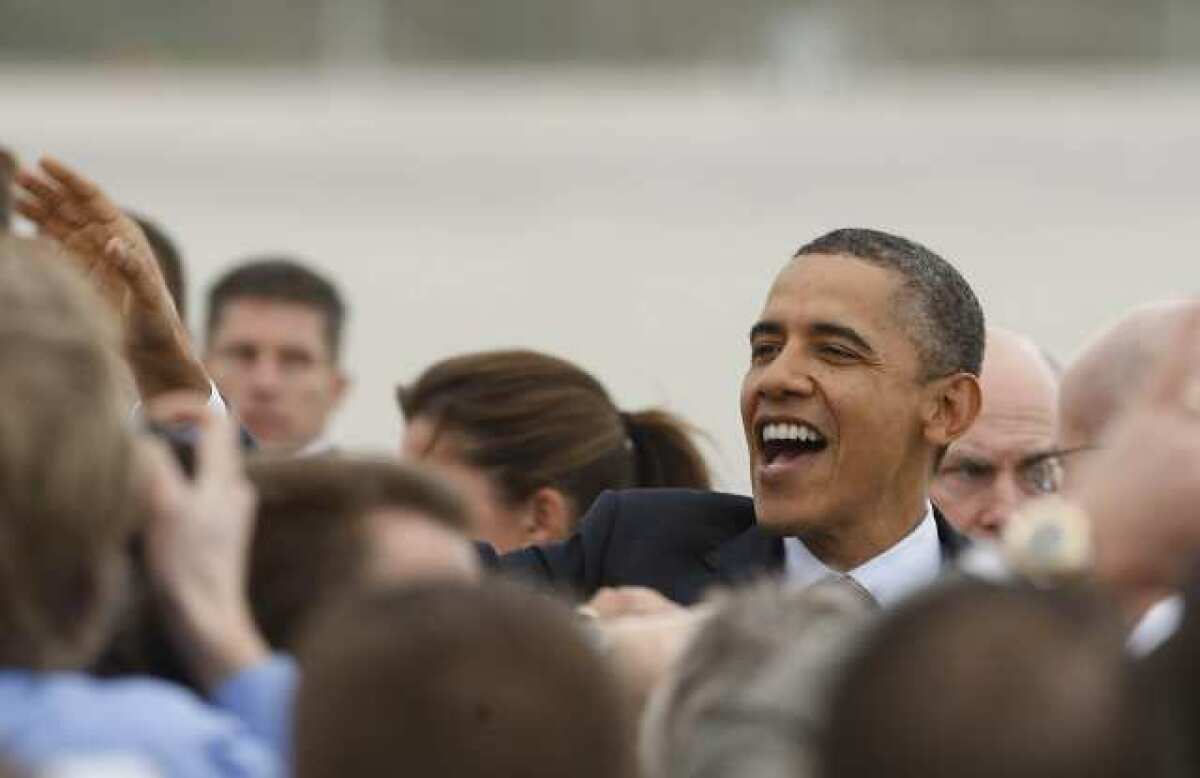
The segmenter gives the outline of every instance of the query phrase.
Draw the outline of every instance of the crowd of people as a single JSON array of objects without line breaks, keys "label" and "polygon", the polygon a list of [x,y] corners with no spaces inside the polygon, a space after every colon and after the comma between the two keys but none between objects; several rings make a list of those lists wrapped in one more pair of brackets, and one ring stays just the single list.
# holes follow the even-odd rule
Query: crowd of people
[{"label": "crowd of people", "polygon": [[[1031,335],[990,327],[971,287],[951,263],[916,241],[868,228],[838,229],[804,243],[781,268],[748,335],[740,396],[753,496],[715,492],[694,425],[663,409],[623,410],[599,379],[562,357],[519,349],[450,355],[394,388],[405,431],[386,460],[338,448],[326,431],[350,384],[341,362],[347,305],[335,283],[291,256],[260,256],[241,263],[211,286],[200,340],[185,325],[186,268],[167,228],[122,209],[100,185],[51,157],[23,166],[0,151],[0,716],[0,769],[27,776],[372,778],[400,774],[545,778],[1169,777],[1200,774],[1200,618],[1200,302],[1180,298],[1129,311],[1061,366]],[[18,215],[38,236],[18,235]]]}]

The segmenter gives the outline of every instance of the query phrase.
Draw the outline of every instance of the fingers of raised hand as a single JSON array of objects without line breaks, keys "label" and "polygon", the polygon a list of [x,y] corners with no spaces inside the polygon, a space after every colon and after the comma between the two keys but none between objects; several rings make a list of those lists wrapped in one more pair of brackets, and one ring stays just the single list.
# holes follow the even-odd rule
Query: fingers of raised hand
[{"label": "fingers of raised hand", "polygon": [[200,438],[197,450],[197,479],[203,481],[209,481],[233,487],[238,487],[246,483],[242,465],[242,460],[238,437],[238,427],[229,415],[215,412],[207,406],[200,420]]},{"label": "fingers of raised hand", "polygon": [[49,207],[53,207],[64,195],[53,185],[39,176],[36,172],[26,168],[20,168],[17,172],[14,179],[16,183],[25,193]]},{"label": "fingers of raised hand", "polygon": [[45,226],[45,222],[55,216],[61,197],[57,190],[26,169],[20,169],[14,179],[19,188],[18,194],[17,207],[20,212],[41,227]]},{"label": "fingers of raised hand", "polygon": [[122,213],[99,186],[73,169],[51,157],[45,157],[40,160],[41,167],[60,187],[63,192],[68,193],[71,199],[88,217],[107,222],[121,218]]},{"label": "fingers of raised hand", "polygon": [[26,196],[26,201],[40,205],[35,214],[25,213],[39,225],[45,217],[57,217],[70,226],[78,227],[91,221],[109,222],[120,217],[120,211],[96,185],[54,160],[48,158],[41,161],[41,170],[36,172],[25,169],[18,171],[15,181]]},{"label": "fingers of raised hand", "polygon": [[39,163],[42,169],[65,189],[81,199],[90,199],[103,194],[97,185],[79,173],[53,157],[45,156],[40,159]]},{"label": "fingers of raised hand", "polygon": [[145,485],[144,492],[148,507],[155,515],[175,515],[185,500],[187,491],[186,478],[167,446],[161,441],[151,437],[145,437],[139,440],[137,450],[137,468]]}]

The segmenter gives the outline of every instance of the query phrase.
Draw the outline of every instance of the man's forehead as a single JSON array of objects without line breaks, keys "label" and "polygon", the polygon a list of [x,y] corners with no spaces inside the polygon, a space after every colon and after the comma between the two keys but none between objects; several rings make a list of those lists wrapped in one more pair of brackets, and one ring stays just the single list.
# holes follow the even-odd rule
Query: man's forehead
[{"label": "man's forehead", "polygon": [[316,341],[325,344],[327,321],[324,312],[306,304],[272,299],[247,297],[230,300],[222,307],[215,322],[212,335],[214,340],[235,336],[239,339],[276,339],[283,338],[305,342]]},{"label": "man's forehead", "polygon": [[839,320],[850,318],[865,322],[873,319],[880,325],[893,325],[896,308],[892,303],[901,281],[898,273],[859,259],[843,255],[802,255],[792,259],[777,275],[768,293],[759,320],[786,325],[788,319],[797,316]]},{"label": "man's forehead", "polygon": [[982,414],[963,437],[953,444],[952,450],[977,455],[985,455],[990,457],[1005,456],[1020,458],[1043,453],[1055,447],[1057,428],[1056,418],[1052,410],[1041,407],[1014,407],[1009,412],[995,413],[986,417]]},{"label": "man's forehead", "polygon": [[235,297],[225,302],[220,311],[222,320],[231,316],[243,318],[248,317],[313,319],[323,324],[326,318],[324,312],[315,306],[302,302],[281,299],[261,297]]}]

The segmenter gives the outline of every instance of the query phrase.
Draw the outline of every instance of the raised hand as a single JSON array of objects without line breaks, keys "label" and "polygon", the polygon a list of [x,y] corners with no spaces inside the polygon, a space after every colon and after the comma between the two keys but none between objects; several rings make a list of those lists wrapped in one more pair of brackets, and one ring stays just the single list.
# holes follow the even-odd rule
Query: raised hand
[{"label": "raised hand", "polygon": [[175,643],[199,682],[210,688],[243,669],[262,661],[269,652],[253,620],[247,596],[248,561],[255,517],[256,494],[244,474],[235,423],[227,416],[208,410],[206,395],[165,394],[147,408],[149,417],[188,425],[199,432],[195,448],[196,471],[194,479],[188,481],[165,446],[153,440],[146,444],[143,471],[150,514],[144,535],[147,569],[159,595]]},{"label": "raised hand", "polygon": [[119,315],[124,326],[128,356],[144,399],[172,390],[208,391],[207,376],[191,347],[186,328],[179,317],[149,243],[135,221],[125,215],[96,184],[53,158],[42,158],[38,170],[19,169],[15,177],[20,196],[15,209],[35,224],[43,235],[55,239],[68,249],[69,255]]}]

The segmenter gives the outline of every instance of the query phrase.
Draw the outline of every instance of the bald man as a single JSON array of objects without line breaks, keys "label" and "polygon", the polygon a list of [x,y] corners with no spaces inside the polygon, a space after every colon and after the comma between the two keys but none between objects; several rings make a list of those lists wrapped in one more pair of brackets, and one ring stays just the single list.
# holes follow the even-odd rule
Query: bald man
[{"label": "bald man", "polygon": [[1007,330],[988,328],[981,379],[983,399],[981,413],[966,434],[949,448],[931,490],[932,500],[957,529],[967,534],[997,536],[1016,507],[1030,498],[1057,491],[1062,482],[1056,443],[1058,379],[1038,346],[1027,337]]},{"label": "bald man", "polygon": [[1151,304],[1135,310],[1093,339],[1067,368],[1061,385],[1059,438],[1064,451],[1070,452],[1065,461],[1068,479],[1077,483],[1086,463],[1088,450],[1099,446],[1105,430],[1138,396],[1146,377],[1152,373],[1167,344],[1171,343],[1176,330],[1185,322],[1187,313],[1195,308],[1195,302],[1171,301]]},{"label": "bald man", "polygon": [[[1177,342],[1181,327],[1188,326],[1197,304],[1193,301],[1172,301],[1152,304],[1135,310],[1092,340],[1067,368],[1061,383],[1059,436],[1065,473],[1064,491],[1073,496],[1088,479],[1087,473],[1116,421],[1142,397],[1147,379],[1156,372],[1171,345]],[[1130,638],[1130,646],[1138,654],[1148,653],[1172,633],[1181,619],[1182,599],[1168,596],[1168,590],[1146,592],[1141,606],[1147,609]],[[1196,361],[1195,354],[1171,354],[1172,359]]]}]

